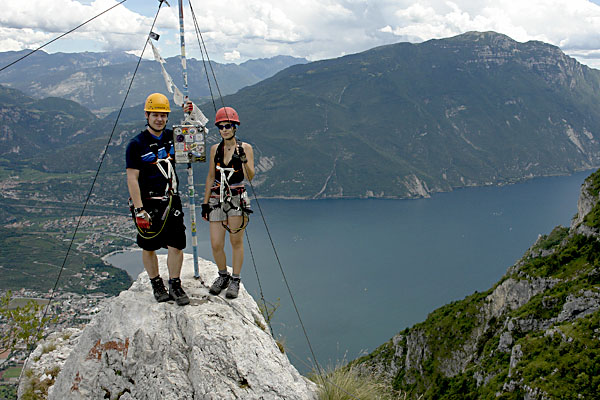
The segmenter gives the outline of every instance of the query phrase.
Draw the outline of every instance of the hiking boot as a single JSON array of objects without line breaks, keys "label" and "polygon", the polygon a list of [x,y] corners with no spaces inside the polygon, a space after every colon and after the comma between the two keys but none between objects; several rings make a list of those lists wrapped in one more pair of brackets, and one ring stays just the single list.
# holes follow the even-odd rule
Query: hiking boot
[{"label": "hiking boot", "polygon": [[212,285],[209,290],[210,293],[214,295],[218,295],[222,290],[228,287],[232,278],[231,275],[227,274],[228,275],[223,275],[219,274],[218,278],[216,279]]},{"label": "hiking boot", "polygon": [[169,279],[169,294],[172,299],[174,299],[179,306],[183,306],[190,303],[190,299],[184,291],[181,286],[181,281],[178,277],[173,279]]},{"label": "hiking boot", "polygon": [[238,296],[240,282],[240,278],[232,278],[226,293],[226,297],[231,299],[239,297]]},{"label": "hiking boot", "polygon": [[170,300],[170,296],[165,287],[162,278],[158,276],[150,280],[153,289],[153,293],[155,298],[158,302],[165,302],[169,300]]}]

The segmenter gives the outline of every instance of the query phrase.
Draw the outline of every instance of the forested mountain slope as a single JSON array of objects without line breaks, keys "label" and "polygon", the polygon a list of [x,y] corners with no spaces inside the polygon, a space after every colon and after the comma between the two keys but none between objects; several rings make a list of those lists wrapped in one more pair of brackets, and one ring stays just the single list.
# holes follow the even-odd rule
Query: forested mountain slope
[{"label": "forested mountain slope", "polygon": [[569,398],[596,399],[600,388],[600,172],[595,172],[583,184],[577,213],[570,228],[557,227],[547,235],[540,236],[536,242],[493,288],[447,305],[432,312],[425,321],[399,333],[372,353],[353,362],[364,371],[375,374],[398,389],[409,392],[410,398],[439,399],[565,399]]}]

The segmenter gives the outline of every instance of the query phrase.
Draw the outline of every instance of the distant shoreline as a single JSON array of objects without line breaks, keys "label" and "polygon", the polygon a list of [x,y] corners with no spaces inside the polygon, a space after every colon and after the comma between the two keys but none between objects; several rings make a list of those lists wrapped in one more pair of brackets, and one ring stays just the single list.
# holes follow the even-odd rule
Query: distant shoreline
[{"label": "distant shoreline", "polygon": [[106,262],[108,262],[106,260],[107,258],[117,254],[135,251],[141,251],[140,247],[135,246],[131,246],[126,248],[118,250],[115,250],[101,256],[101,259]]},{"label": "distant shoreline", "polygon": [[[426,199],[438,194],[451,193],[458,190],[488,187],[503,187],[528,182],[537,179],[544,178],[570,176],[581,172],[590,171],[594,171],[600,168],[600,164],[596,166],[577,168],[572,171],[563,173],[555,173],[535,175],[528,175],[503,181],[489,182],[483,182],[475,184],[467,184],[459,186],[454,186],[447,190],[432,190],[428,192],[429,197],[423,196],[366,196],[352,196],[336,195],[320,197],[314,197],[314,195],[267,196],[251,194],[251,200],[346,200],[363,200],[370,199],[393,200],[413,200]],[[188,202],[184,202],[183,208],[188,208]],[[196,206],[198,209],[198,202]]]}]

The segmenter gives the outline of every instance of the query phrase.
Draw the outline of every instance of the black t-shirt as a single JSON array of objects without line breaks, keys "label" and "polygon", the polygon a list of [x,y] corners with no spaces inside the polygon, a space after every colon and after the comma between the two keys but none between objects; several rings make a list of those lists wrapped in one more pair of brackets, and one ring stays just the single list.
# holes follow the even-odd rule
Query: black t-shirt
[{"label": "black t-shirt", "polygon": [[[132,139],[129,143],[126,149],[126,168],[136,169],[140,171],[138,182],[140,187],[142,199],[143,198],[164,196],[169,181],[162,173],[156,164],[157,159],[168,159],[175,169],[173,141],[173,130],[165,129],[161,136],[157,138],[146,129]],[[165,162],[161,162],[163,168],[168,174],[168,169]],[[178,183],[178,178],[174,172],[173,183]]]}]

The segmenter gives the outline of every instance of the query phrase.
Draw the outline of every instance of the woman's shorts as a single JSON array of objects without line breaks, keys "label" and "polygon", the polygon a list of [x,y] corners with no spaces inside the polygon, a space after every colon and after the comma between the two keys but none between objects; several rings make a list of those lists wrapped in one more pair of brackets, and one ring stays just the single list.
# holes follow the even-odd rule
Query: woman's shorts
[{"label": "woman's shorts", "polygon": [[[227,221],[227,217],[238,216],[242,216],[244,212],[240,209],[240,202],[243,201],[244,202],[243,206],[246,208],[249,208],[249,203],[246,192],[243,192],[242,195],[238,194],[231,197],[231,202],[233,206],[226,213],[223,207],[227,208],[229,206],[224,203],[219,205],[219,197],[210,197],[209,201],[209,205],[212,209],[209,215],[209,221],[212,222]],[[241,199],[243,195],[244,199]]]}]

